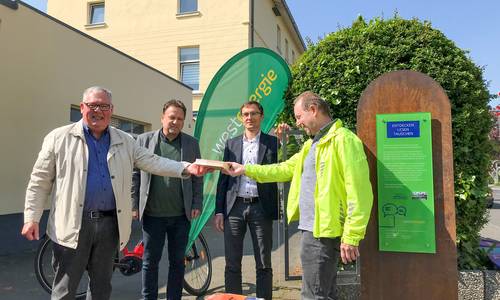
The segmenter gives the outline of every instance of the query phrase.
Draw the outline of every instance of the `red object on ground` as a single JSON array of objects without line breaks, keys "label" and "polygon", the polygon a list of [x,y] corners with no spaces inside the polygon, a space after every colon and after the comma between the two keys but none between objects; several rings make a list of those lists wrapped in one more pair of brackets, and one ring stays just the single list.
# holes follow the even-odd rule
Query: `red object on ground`
[{"label": "red object on ground", "polygon": [[244,300],[248,297],[242,295],[223,293],[219,293],[207,297],[204,299],[209,300]]}]

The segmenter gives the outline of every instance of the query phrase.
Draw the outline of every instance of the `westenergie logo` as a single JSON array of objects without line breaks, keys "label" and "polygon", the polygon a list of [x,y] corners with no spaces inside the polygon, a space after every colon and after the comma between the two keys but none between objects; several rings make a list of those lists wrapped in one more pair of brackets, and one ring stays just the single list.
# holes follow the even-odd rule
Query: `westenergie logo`
[{"label": "westenergie logo", "polygon": [[[260,102],[272,93],[272,87],[273,83],[278,77],[276,73],[272,68],[264,76],[264,73],[260,74],[261,80],[257,86],[252,94],[248,97],[248,101],[255,101]],[[225,142],[229,139],[236,136],[238,132],[237,128],[242,126],[242,124],[235,121],[237,120],[242,120],[239,110],[236,117],[230,118],[229,123],[226,128],[221,134],[217,140],[212,151],[217,154],[222,154],[225,146]]]}]

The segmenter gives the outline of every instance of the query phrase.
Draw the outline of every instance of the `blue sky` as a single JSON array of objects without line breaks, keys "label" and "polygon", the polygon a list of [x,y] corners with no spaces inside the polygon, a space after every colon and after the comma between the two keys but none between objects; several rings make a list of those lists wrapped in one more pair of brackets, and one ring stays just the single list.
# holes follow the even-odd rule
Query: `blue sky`
[{"label": "blue sky", "polygon": [[[381,16],[387,18],[391,18],[396,10],[401,17],[409,19],[415,17],[421,20],[431,21],[433,27],[440,30],[460,48],[469,51],[469,55],[477,65],[485,68],[484,77],[489,83],[489,89],[492,94],[500,93],[500,34],[500,0],[478,0],[474,1],[464,0],[351,0],[344,1],[335,0],[286,0],[303,37],[308,37],[315,42],[327,34],[335,31],[340,27],[349,27],[359,14],[367,20]],[[46,0],[23,0],[45,12],[46,9]],[[491,105],[498,105],[500,100],[496,99]]]},{"label": "blue sky", "polygon": [[[485,68],[484,77],[489,83],[490,94],[498,94],[500,90],[500,17],[500,0],[479,0],[475,1],[459,0],[351,0],[344,1],[333,0],[286,0],[303,37],[309,37],[314,42],[328,33],[336,31],[340,27],[349,27],[359,14],[367,20],[377,17],[391,18],[396,10],[400,16],[406,19],[416,18],[430,21],[433,27],[440,30],[460,48],[469,51],[469,55],[477,65]],[[500,102],[497,98],[492,104],[497,106]]]}]

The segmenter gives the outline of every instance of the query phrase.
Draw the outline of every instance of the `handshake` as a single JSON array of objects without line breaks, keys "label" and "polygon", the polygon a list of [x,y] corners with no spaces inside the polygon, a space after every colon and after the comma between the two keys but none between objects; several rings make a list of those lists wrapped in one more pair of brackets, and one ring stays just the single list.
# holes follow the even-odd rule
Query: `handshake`
[{"label": "handshake", "polygon": [[[244,174],[245,170],[244,166],[240,164],[233,162],[225,162],[213,160],[196,159],[196,161],[188,167],[188,170],[192,175],[201,176],[209,172],[213,172],[215,170],[220,170],[224,174],[229,175],[235,177]],[[190,167],[193,170],[189,170]]]}]

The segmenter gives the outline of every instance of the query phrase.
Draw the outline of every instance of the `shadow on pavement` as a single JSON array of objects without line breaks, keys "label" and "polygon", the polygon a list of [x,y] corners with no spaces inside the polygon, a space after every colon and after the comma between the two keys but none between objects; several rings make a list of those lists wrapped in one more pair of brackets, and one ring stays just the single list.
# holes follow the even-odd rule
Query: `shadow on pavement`
[{"label": "shadow on pavement", "polygon": [[[42,289],[37,280],[34,271],[34,262],[35,252],[31,251],[0,256],[0,299],[5,300],[32,299],[50,299],[49,295]],[[280,299],[299,299],[300,281],[284,281],[284,268],[283,235],[281,225],[276,221],[274,225],[273,240],[273,252],[274,294],[273,298]],[[203,234],[207,240],[212,257],[213,271],[212,280],[207,295],[224,292],[224,247],[223,234],[215,231],[212,227],[212,222],[208,222],[204,229]],[[113,276],[112,284],[113,286],[112,299],[134,300],[141,298],[141,273],[130,276],[124,276],[117,270]],[[252,245],[249,232],[247,233],[245,241],[243,263],[243,290],[245,295],[255,295],[255,265]],[[167,278],[168,262],[166,250],[164,251],[159,273],[160,299],[165,299],[165,285]],[[128,248],[132,247],[141,237],[140,225],[136,221]],[[299,244],[290,243],[290,259],[298,258]],[[293,234],[297,231],[293,229],[290,233],[290,239],[297,241],[299,234]],[[287,296],[281,297],[280,288],[286,286]],[[191,296],[184,292],[183,299],[204,299]]]}]

